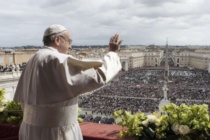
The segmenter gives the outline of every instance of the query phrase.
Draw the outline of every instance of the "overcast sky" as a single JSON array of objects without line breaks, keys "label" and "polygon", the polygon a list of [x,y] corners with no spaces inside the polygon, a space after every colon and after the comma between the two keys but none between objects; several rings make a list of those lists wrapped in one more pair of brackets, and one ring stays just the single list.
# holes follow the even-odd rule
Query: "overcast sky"
[{"label": "overcast sky", "polygon": [[210,0],[0,0],[0,47],[9,47],[27,45],[42,45],[42,38],[44,30],[51,24],[62,24],[72,33],[73,45],[104,45],[108,44],[110,36],[118,32],[124,40],[123,45],[151,45],[149,44],[164,45],[167,37],[169,45],[210,45]]}]

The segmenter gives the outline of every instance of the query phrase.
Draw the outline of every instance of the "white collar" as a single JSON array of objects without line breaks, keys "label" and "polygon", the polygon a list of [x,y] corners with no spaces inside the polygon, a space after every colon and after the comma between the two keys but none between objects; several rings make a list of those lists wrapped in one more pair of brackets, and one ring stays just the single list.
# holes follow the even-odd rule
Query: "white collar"
[{"label": "white collar", "polygon": [[56,48],[47,46],[46,45],[47,49],[51,49],[50,50],[58,52],[58,50]]}]

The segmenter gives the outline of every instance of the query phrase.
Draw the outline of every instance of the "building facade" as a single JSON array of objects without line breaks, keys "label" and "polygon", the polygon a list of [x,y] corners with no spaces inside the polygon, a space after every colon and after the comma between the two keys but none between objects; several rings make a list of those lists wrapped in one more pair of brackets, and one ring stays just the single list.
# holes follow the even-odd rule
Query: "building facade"
[{"label": "building facade", "polygon": [[15,53],[0,53],[0,65],[4,67],[7,65],[19,64],[26,63],[27,63],[30,58],[36,53],[32,52],[34,53],[17,52],[13,52]]},{"label": "building facade", "polygon": [[206,50],[206,51],[197,50],[193,52],[192,51],[188,51],[184,50],[186,51],[174,51],[172,54],[172,55],[174,62],[174,66],[179,67],[191,67],[199,69],[201,69],[209,71],[210,59],[210,51]]},{"label": "building facade", "polygon": [[[124,70],[129,70],[127,69],[133,68],[147,66],[159,66],[164,54],[164,51],[162,50],[150,50],[132,49],[126,49],[128,50],[121,51],[118,53],[120,57],[122,64]],[[0,53],[0,65],[4,67],[7,65],[20,64],[25,63],[35,54],[37,50],[27,51],[23,51],[17,51],[10,53]],[[87,49],[89,50],[73,51],[72,50],[71,55],[78,59],[98,59],[102,58],[105,53],[107,53],[107,50],[105,49]]]},{"label": "building facade", "polygon": [[155,51],[145,51],[144,54],[144,66],[160,66],[160,63],[163,57],[164,53],[164,51],[162,50],[159,50]]}]

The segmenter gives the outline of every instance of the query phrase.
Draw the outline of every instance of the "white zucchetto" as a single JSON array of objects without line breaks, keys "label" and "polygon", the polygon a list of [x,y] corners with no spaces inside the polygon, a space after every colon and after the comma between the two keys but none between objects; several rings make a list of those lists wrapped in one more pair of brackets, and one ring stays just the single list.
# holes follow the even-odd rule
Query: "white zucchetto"
[{"label": "white zucchetto", "polygon": [[64,26],[58,24],[54,24],[52,25],[51,25],[46,29],[44,33],[44,37],[47,36],[48,36],[60,33],[67,30]]}]

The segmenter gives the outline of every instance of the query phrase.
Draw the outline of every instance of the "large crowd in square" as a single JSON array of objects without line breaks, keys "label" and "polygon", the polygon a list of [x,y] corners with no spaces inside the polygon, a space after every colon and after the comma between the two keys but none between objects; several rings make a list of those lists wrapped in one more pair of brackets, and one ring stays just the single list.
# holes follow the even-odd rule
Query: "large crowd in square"
[{"label": "large crowd in square", "polygon": [[[102,115],[111,116],[115,110],[125,110],[130,111],[133,113],[138,112],[151,113],[155,111],[159,111],[159,103],[164,97],[163,91],[164,79],[164,69],[133,68],[135,69],[129,69],[128,71],[120,72],[117,77],[112,80],[112,81],[102,88],[93,92],[94,93],[79,97],[79,107],[82,108],[91,109],[92,114],[97,114]],[[167,96],[169,101],[179,105],[182,103],[189,105],[194,104],[202,104],[204,103],[210,105],[210,75],[207,71],[196,69],[181,69],[173,68],[169,70],[168,83],[168,87]]]}]

